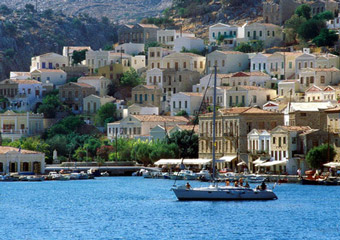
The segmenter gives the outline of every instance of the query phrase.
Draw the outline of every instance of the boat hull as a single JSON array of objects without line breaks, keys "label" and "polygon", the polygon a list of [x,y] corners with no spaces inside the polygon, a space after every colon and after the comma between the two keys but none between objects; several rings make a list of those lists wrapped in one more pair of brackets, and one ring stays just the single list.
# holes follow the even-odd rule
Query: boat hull
[{"label": "boat hull", "polygon": [[319,181],[315,180],[301,179],[301,184],[304,185],[320,185],[335,186],[340,185],[337,181]]},{"label": "boat hull", "polygon": [[216,188],[206,188],[192,189],[174,188],[173,190],[178,200],[183,201],[197,201],[201,200],[214,201],[232,201],[267,200],[274,200],[278,198],[272,191],[268,190],[257,190],[246,188],[239,188],[235,189],[229,188],[222,189]]}]

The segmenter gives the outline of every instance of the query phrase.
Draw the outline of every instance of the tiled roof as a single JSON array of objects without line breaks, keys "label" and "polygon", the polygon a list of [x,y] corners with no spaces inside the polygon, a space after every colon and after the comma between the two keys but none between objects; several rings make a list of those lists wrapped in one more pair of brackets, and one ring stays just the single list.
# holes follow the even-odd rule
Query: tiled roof
[{"label": "tiled roof", "polygon": [[100,79],[106,80],[110,80],[102,76],[83,76],[82,78],[81,76],[78,80],[78,81],[81,80],[102,80]]},{"label": "tiled roof", "polygon": [[287,131],[307,131],[312,129],[308,126],[279,126],[279,128],[281,128]]},{"label": "tiled roof", "polygon": [[271,90],[271,89],[259,87],[257,86],[237,86],[235,87],[242,88],[248,90],[261,90],[266,91],[267,90]]},{"label": "tiled roof", "polygon": [[[9,152],[14,151],[19,152],[19,148],[10,147],[4,146],[0,146],[0,154],[5,154]],[[20,152],[22,154],[39,154],[40,152],[33,151],[29,150],[21,149]]]},{"label": "tiled roof", "polygon": [[243,52],[237,51],[222,51],[216,50],[216,52],[220,52],[224,54],[245,54]]},{"label": "tiled roof", "polygon": [[180,129],[190,131],[194,130],[195,133],[198,133],[199,131],[199,125],[178,125],[180,124],[177,125]]},{"label": "tiled roof", "polygon": [[63,70],[59,69],[37,69],[37,71],[44,72],[54,72],[65,73]]},{"label": "tiled roof", "polygon": [[25,80],[11,79],[13,82],[20,84],[42,84],[42,83],[36,80]]},{"label": "tiled roof", "polygon": [[150,115],[131,115],[134,117],[143,122],[186,122],[190,121],[186,118],[181,116],[168,116]]},{"label": "tiled roof", "polygon": [[84,83],[79,83],[71,82],[71,84],[86,88],[94,88],[94,87],[88,84]]},{"label": "tiled roof", "polygon": [[144,28],[154,28],[158,29],[160,27],[155,26],[157,25],[151,24],[137,24],[140,26]]},{"label": "tiled roof", "polygon": [[29,72],[11,72],[11,74],[15,74],[17,76],[29,76],[32,74]]},{"label": "tiled roof", "polygon": [[275,112],[263,110],[258,108],[252,107],[235,107],[231,108],[228,108],[220,110],[221,113],[224,114],[276,114]]},{"label": "tiled roof", "polygon": [[334,67],[330,68],[313,68],[311,69],[317,72],[339,72],[340,70]]},{"label": "tiled roof", "polygon": [[203,95],[203,93],[193,92],[180,92],[183,94],[189,96],[195,96],[202,97]]}]

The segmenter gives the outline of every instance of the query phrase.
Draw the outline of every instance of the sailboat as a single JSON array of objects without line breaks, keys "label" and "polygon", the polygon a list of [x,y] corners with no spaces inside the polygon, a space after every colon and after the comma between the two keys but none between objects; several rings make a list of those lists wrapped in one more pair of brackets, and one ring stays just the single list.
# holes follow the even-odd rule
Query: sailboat
[{"label": "sailboat", "polygon": [[216,94],[217,70],[215,65],[214,84],[213,109],[213,125],[212,164],[213,173],[212,174],[212,182],[209,187],[204,187],[192,188],[188,182],[186,185],[178,186],[174,186],[172,189],[179,201],[180,200],[192,201],[197,200],[207,200],[211,201],[220,200],[272,200],[278,199],[276,195],[272,190],[268,189],[264,182],[259,186],[253,189],[248,187],[238,186],[231,186],[227,183],[225,186],[219,185],[215,178],[216,174],[215,144],[216,132],[215,133],[216,105]]}]

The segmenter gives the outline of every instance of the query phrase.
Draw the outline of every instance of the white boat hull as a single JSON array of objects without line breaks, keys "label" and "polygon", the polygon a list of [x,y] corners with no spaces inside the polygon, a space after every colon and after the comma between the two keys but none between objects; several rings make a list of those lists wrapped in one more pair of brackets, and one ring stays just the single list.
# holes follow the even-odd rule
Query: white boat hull
[{"label": "white boat hull", "polygon": [[270,190],[257,190],[248,188],[236,187],[213,187],[192,188],[188,189],[183,186],[172,189],[178,199],[183,201],[204,200],[225,201],[230,200],[234,201],[239,200],[274,200],[278,198],[275,193]]}]

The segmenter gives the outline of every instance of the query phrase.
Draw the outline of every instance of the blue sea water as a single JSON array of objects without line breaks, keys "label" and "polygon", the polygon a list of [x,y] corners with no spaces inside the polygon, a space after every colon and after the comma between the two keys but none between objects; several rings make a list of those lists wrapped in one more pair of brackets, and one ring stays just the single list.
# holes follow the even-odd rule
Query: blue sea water
[{"label": "blue sea water", "polygon": [[[278,186],[274,189],[280,199],[273,201],[227,202],[209,202],[205,201],[191,202],[181,202],[177,200],[173,192],[169,190],[173,184],[172,180],[152,179],[146,179],[135,177],[102,177],[94,180],[72,181],[18,182],[0,182],[0,239],[155,239],[308,239],[340,239],[340,187],[332,186],[304,186],[296,184],[283,184]],[[206,185],[199,182],[190,182],[194,186]]]}]

